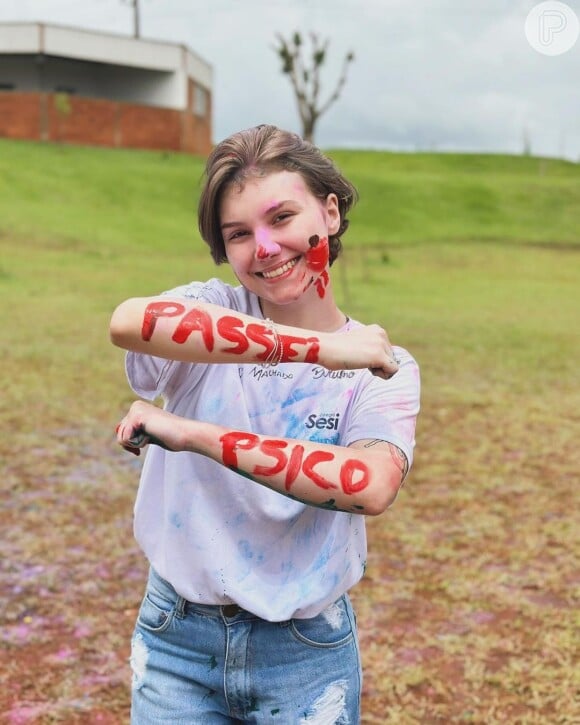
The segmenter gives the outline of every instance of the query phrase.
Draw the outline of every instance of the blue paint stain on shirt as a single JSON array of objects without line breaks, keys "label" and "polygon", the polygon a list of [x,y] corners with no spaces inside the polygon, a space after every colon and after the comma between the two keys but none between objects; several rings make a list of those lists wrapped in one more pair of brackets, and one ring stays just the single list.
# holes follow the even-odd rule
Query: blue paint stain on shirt
[{"label": "blue paint stain on shirt", "polygon": [[220,397],[209,397],[203,400],[203,410],[204,414],[211,418],[217,417],[218,414],[222,411],[223,407],[223,399]]},{"label": "blue paint stain on shirt", "polygon": [[324,549],[320,552],[313,565],[313,569],[317,571],[327,566],[327,565],[330,560],[331,556],[330,547],[327,545],[325,545]]},{"label": "blue paint stain on shirt", "polygon": [[285,437],[299,439],[303,439],[305,430],[303,420],[294,414],[289,414],[285,416],[286,428]]},{"label": "blue paint stain on shirt", "polygon": [[318,391],[311,388],[296,388],[292,393],[281,405],[282,409],[288,407],[307,398],[317,395]]},{"label": "blue paint stain on shirt", "polygon": [[245,512],[241,512],[240,513],[236,515],[234,519],[230,522],[231,526],[235,526],[236,527],[246,523],[248,516]]},{"label": "blue paint stain on shirt", "polygon": [[238,549],[242,557],[246,559],[252,559],[254,555],[249,542],[246,540],[242,540],[238,542]]},{"label": "blue paint stain on shirt", "polygon": [[180,512],[175,512],[171,514],[170,518],[170,522],[175,528],[179,529],[183,526],[183,522],[179,513]]},{"label": "blue paint stain on shirt", "polygon": [[264,554],[261,552],[256,552],[252,549],[251,544],[248,540],[240,540],[238,543],[238,550],[243,559],[248,560],[253,560],[253,563],[257,565],[261,564],[264,560]]}]

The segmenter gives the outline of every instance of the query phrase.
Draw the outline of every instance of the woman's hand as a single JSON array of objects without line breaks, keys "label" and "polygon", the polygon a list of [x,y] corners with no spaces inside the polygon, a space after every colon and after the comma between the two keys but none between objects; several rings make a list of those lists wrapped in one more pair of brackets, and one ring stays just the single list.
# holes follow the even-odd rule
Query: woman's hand
[{"label": "woman's hand", "polygon": [[356,328],[347,332],[325,334],[321,348],[320,359],[321,363],[330,370],[367,368],[374,374],[387,380],[398,371],[399,367],[386,331],[376,323],[367,326]]},{"label": "woman's hand", "polygon": [[183,419],[165,411],[152,404],[141,401],[136,401],[131,406],[126,416],[121,420],[116,429],[118,443],[128,451],[138,456],[141,448],[150,443],[158,445],[166,450],[177,451],[184,450],[186,445]]}]

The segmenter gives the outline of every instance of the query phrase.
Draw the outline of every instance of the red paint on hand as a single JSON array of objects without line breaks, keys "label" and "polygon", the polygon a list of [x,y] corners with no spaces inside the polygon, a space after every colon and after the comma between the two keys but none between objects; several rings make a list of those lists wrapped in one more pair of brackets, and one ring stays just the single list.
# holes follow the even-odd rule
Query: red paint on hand
[{"label": "red paint on hand", "polygon": [[[355,459],[350,459],[345,461],[341,468],[340,475],[341,486],[344,492],[348,495],[362,491],[369,485],[370,479],[370,473],[368,467],[362,461]],[[359,480],[355,482],[354,478],[357,471],[360,475]]]},{"label": "red paint on hand", "polygon": [[143,341],[149,341],[152,336],[158,319],[162,317],[174,317],[181,314],[185,311],[185,306],[179,303],[160,301],[149,303],[145,309],[142,326],[141,334]]},{"label": "red paint on hand", "polygon": [[334,460],[335,457],[333,453],[322,451],[314,451],[307,456],[303,463],[303,473],[309,478],[319,487],[325,489],[336,489],[337,486],[314,470],[314,466],[322,462],[328,462]]},{"label": "red paint on hand", "polygon": [[[259,476],[273,476],[286,470],[284,480],[285,491],[289,491],[301,472],[317,486],[325,490],[338,489],[337,485],[314,469],[318,464],[335,461],[335,454],[328,450],[313,450],[304,458],[305,447],[297,443],[292,449],[289,458],[283,450],[289,446],[288,441],[281,439],[261,439],[256,434],[238,431],[230,431],[219,438],[222,445],[222,460],[224,465],[235,470],[239,469],[237,450],[251,451],[257,448],[264,454],[274,459],[274,463],[268,466],[258,464],[253,467],[252,474]],[[371,473],[368,467],[363,461],[354,458],[345,460],[341,465],[339,474],[340,486],[346,495],[355,494],[365,489],[370,483]]]},{"label": "red paint on hand", "polygon": [[217,332],[222,338],[228,341],[237,343],[236,347],[224,348],[224,352],[240,355],[247,351],[249,344],[248,340],[244,332],[237,328],[244,328],[244,323],[240,319],[233,316],[225,315],[217,320]]},{"label": "red paint on hand", "polygon": [[275,348],[274,333],[262,324],[257,324],[251,323],[247,325],[246,330],[247,337],[253,342],[257,343],[265,348],[265,352],[256,355],[257,360],[267,360]]},{"label": "red paint on hand", "polygon": [[238,461],[236,451],[238,448],[244,450],[250,450],[256,447],[259,442],[258,436],[254,434],[236,431],[232,431],[221,436],[219,440],[222,444],[222,459],[225,466],[236,469],[238,468]]},{"label": "red paint on hand", "polygon": [[285,448],[288,446],[287,442],[283,440],[263,440],[260,446],[260,450],[265,454],[270,456],[276,459],[276,463],[271,466],[264,466],[258,465],[253,468],[253,473],[257,475],[274,475],[282,471],[285,467],[288,461],[287,457],[280,449]]},{"label": "red paint on hand", "polygon": [[171,339],[180,344],[185,343],[193,331],[200,331],[206,348],[209,352],[213,351],[214,343],[214,338],[212,326],[212,320],[209,314],[203,310],[198,308],[193,308],[182,318]]},{"label": "red paint on hand", "polygon": [[298,444],[293,448],[288,466],[285,479],[285,488],[288,492],[299,474],[301,470],[304,451],[305,450],[303,446]]},{"label": "red paint on hand", "polygon": [[[255,360],[264,361],[270,358],[278,342],[282,346],[280,362],[288,362],[300,357],[301,351],[293,346],[307,346],[304,352],[304,362],[317,363],[321,343],[317,337],[307,338],[289,335],[278,335],[271,329],[263,324],[255,323],[246,324],[239,318],[232,315],[224,315],[216,320],[217,334],[224,340],[235,343],[233,347],[220,347],[220,351],[238,355],[244,354],[253,342],[264,348],[263,352],[256,353]],[[213,320],[209,313],[200,308],[193,308],[186,312],[186,307],[178,303],[155,302],[149,304],[145,310],[142,329],[142,337],[146,341],[151,339],[157,320],[161,317],[172,317],[183,314],[175,329],[171,339],[178,344],[184,344],[193,332],[197,331],[201,333],[204,344],[208,352],[212,352],[215,346]]]}]

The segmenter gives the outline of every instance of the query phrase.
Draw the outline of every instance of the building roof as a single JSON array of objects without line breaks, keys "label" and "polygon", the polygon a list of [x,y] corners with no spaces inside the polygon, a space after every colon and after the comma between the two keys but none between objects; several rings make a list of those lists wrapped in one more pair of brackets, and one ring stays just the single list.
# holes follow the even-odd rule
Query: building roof
[{"label": "building roof", "polygon": [[191,78],[207,89],[211,89],[213,82],[213,71],[212,66],[184,45],[107,33],[71,27],[40,23],[0,23],[0,54],[8,54],[12,55],[25,54],[43,55],[167,72],[184,72]]}]

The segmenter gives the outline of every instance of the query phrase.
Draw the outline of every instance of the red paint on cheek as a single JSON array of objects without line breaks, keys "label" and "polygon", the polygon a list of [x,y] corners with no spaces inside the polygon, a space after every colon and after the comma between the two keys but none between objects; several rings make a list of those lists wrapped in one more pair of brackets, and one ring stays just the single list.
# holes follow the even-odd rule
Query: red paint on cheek
[{"label": "red paint on cheek", "polygon": [[179,303],[173,302],[165,302],[162,301],[149,303],[145,309],[142,326],[141,334],[143,341],[149,341],[152,336],[158,319],[164,317],[174,317],[181,314],[185,311],[185,306]]},{"label": "red paint on cheek", "polygon": [[[305,292],[314,282],[314,277],[310,276],[308,280],[305,284],[303,288],[303,292]],[[305,272],[301,281],[303,282],[306,276]]]},{"label": "red paint on cheek", "polygon": [[316,280],[315,284],[318,295],[321,299],[324,298],[330,279],[328,273],[325,268],[321,274],[319,278]]},{"label": "red paint on cheek", "polygon": [[329,262],[329,247],[328,238],[324,237],[321,240],[317,235],[313,235],[309,240],[310,249],[307,251],[305,256],[308,268],[314,272],[319,273],[323,271]]}]

